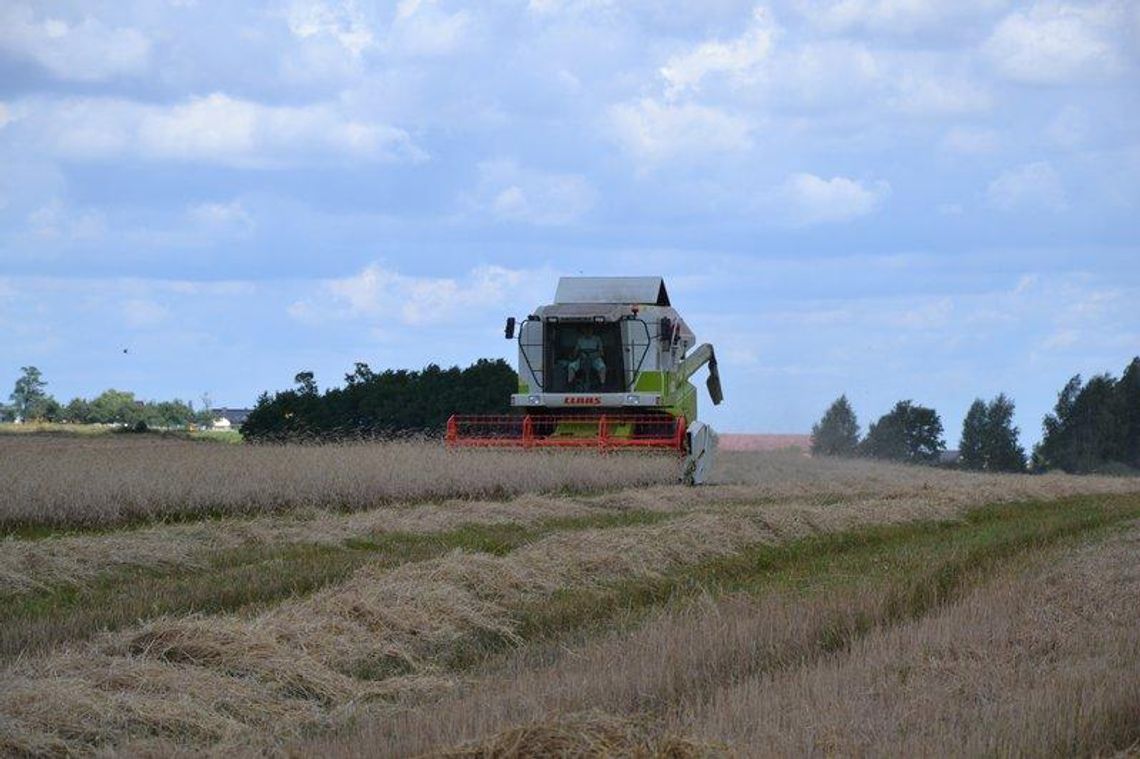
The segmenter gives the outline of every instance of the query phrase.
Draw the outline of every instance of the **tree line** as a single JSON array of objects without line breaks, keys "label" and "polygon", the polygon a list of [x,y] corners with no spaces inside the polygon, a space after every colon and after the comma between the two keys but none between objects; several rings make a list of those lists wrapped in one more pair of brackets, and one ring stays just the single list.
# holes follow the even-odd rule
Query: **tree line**
[{"label": "tree line", "polygon": [[1043,422],[1044,438],[1034,452],[1034,465],[1041,468],[1058,468],[1071,472],[1083,472],[1113,468],[1113,464],[1140,469],[1140,357],[1135,357],[1118,380],[1106,373],[1095,376],[1085,384],[1077,374],[1060,391],[1053,413],[1046,416]]},{"label": "tree line", "polygon": [[366,363],[357,363],[353,372],[346,375],[344,386],[320,391],[312,372],[300,372],[294,377],[295,388],[273,394],[263,393],[240,430],[245,439],[255,441],[276,441],[306,439],[334,440],[343,438],[380,437],[411,433],[437,433],[443,430],[449,416],[458,412],[472,414],[500,414],[509,411],[509,395],[517,389],[517,373],[503,360],[481,359],[464,369],[454,366],[448,369],[432,364],[420,371],[388,370],[376,373]]},{"label": "tree line", "polygon": [[938,461],[945,446],[941,419],[935,410],[915,404],[910,400],[899,401],[892,410],[870,425],[867,435],[860,440],[860,429],[855,413],[845,395],[841,395],[827,410],[820,421],[812,427],[812,453],[816,455],[852,456],[858,455],[916,463],[933,463]]},{"label": "tree line", "polygon": [[113,424],[136,428],[181,428],[194,424],[209,425],[213,421],[208,402],[203,402],[203,408],[196,411],[192,403],[176,399],[171,401],[140,401],[132,392],[109,389],[91,399],[77,397],[63,405],[47,392],[47,383],[39,369],[34,366],[24,366],[9,397],[10,405],[0,405],[0,421],[43,422],[56,422],[82,424]]},{"label": "tree line", "polygon": [[[979,398],[972,403],[964,419],[957,464],[966,469],[1003,472],[1042,471],[1054,468],[1073,473],[1140,470],[1140,357],[1134,357],[1118,380],[1106,373],[1095,376],[1086,383],[1076,374],[1060,391],[1054,411],[1043,419],[1043,437],[1029,458],[1018,441],[1019,429],[1013,425],[1014,401],[1003,393],[987,402]],[[831,405],[812,429],[812,453],[816,455],[862,456],[915,463],[938,463],[945,448],[941,418],[935,410],[903,400],[869,427],[866,437],[861,438],[857,417],[844,394]]]}]

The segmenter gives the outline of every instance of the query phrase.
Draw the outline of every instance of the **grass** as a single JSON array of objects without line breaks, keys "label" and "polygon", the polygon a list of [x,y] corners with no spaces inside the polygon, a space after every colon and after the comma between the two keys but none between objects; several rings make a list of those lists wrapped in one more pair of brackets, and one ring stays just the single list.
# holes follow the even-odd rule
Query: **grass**
[{"label": "grass", "polygon": [[119,428],[114,426],[36,422],[22,423],[0,422],[0,435],[18,436],[23,435],[52,435],[82,437],[102,436],[112,434]]},{"label": "grass", "polygon": [[149,437],[157,439],[190,440],[235,444],[243,441],[240,431],[233,429],[201,429],[179,430],[152,429],[144,433],[136,433],[118,425],[83,424],[39,422],[27,423],[0,423],[0,436],[47,436],[59,438],[100,438],[111,435],[128,434],[134,437]]},{"label": "grass", "polygon": [[129,569],[107,573],[88,586],[63,585],[34,593],[0,594],[0,660],[25,654],[65,642],[83,640],[93,634],[167,614],[250,612],[282,599],[304,595],[348,577],[353,571],[366,564],[379,569],[441,556],[455,550],[501,556],[553,532],[650,524],[663,520],[665,514],[631,511],[586,517],[549,519],[533,525],[513,524],[469,524],[450,531],[431,533],[386,532],[346,539],[339,545],[296,544],[281,546],[251,545],[216,553],[202,569]]},{"label": "grass", "polygon": [[233,429],[220,429],[216,430],[193,430],[186,433],[188,439],[237,445],[243,442],[243,438],[239,430]]}]

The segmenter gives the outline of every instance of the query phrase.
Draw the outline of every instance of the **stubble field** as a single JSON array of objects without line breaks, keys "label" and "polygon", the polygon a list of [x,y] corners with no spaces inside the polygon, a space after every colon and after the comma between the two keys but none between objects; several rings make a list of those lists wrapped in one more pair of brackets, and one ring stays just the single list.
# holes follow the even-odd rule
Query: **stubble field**
[{"label": "stubble field", "polygon": [[719,756],[834,754],[1005,755],[1114,754],[1140,742],[1140,479],[982,475],[772,452],[722,453],[713,485],[694,489],[675,485],[676,461],[643,456],[443,450],[431,442],[252,448],[121,435],[90,439],[27,435],[0,441],[0,754],[194,754],[526,756]]}]

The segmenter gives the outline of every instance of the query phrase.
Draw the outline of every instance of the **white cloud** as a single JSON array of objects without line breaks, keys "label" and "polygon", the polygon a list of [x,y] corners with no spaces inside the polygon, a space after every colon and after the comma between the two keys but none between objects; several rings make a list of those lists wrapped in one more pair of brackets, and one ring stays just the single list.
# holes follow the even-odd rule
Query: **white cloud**
[{"label": "white cloud", "polygon": [[35,235],[47,239],[73,241],[85,241],[97,239],[103,236],[106,230],[106,221],[102,213],[93,210],[75,211],[68,208],[58,199],[54,199],[47,204],[32,212],[28,218],[29,225]]},{"label": "white cloud", "polygon": [[736,80],[747,80],[758,66],[767,59],[771,49],[774,31],[767,19],[765,9],[757,8],[754,12],[751,28],[739,37],[728,41],[713,40],[702,43],[689,52],[672,57],[659,71],[666,83],[666,96],[673,99],[687,91],[698,92],[702,80],[707,76],[721,74]]},{"label": "white cloud", "polygon": [[518,305],[521,295],[549,288],[553,275],[546,271],[513,270],[497,266],[482,266],[474,269],[463,279],[407,276],[373,263],[354,276],[322,282],[316,298],[295,302],[289,309],[289,314],[300,321],[317,323],[331,319],[358,318],[397,322],[409,326],[423,326],[470,321],[473,312],[480,313]]},{"label": "white cloud", "polygon": [[203,203],[190,206],[187,211],[190,218],[197,223],[208,228],[220,230],[229,229],[245,231],[252,230],[255,224],[253,219],[240,202],[235,200],[229,203],[211,202]]},{"label": "white cloud", "polygon": [[612,106],[609,111],[610,121],[616,138],[627,150],[649,161],[654,161],[681,154],[702,154],[712,152],[729,152],[745,150],[751,147],[750,124],[744,119],[714,108],[693,104],[674,105],[661,103],[651,98],[645,98],[640,101]]},{"label": "white cloud", "polygon": [[1077,344],[1080,339],[1080,334],[1077,330],[1064,328],[1056,330],[1044,339],[1041,344],[1041,347],[1046,350],[1063,350],[1071,347]]},{"label": "white cloud", "polygon": [[946,327],[950,324],[954,310],[954,303],[951,297],[922,298],[915,303],[896,312],[884,314],[887,325],[913,330],[928,330]]},{"label": "white cloud", "polygon": [[1060,178],[1049,162],[1033,162],[1006,171],[990,182],[987,188],[987,199],[992,206],[1002,210],[1031,209],[1063,210],[1066,206],[1065,192]]},{"label": "white cloud", "polygon": [[76,24],[58,18],[38,16],[31,6],[20,4],[0,4],[0,49],[37,63],[61,79],[84,81],[101,81],[117,76],[140,73],[147,67],[151,44],[141,32],[132,28],[110,28],[89,15]]},{"label": "white cloud", "polygon": [[12,117],[8,106],[4,103],[0,101],[0,129],[2,129],[8,125],[12,121]]},{"label": "white cloud", "polygon": [[799,106],[832,108],[845,106],[860,107],[877,98],[890,67],[884,67],[875,53],[862,44],[857,42],[829,41],[811,41],[783,50],[773,57],[763,89],[775,96],[778,102]]},{"label": "white cloud", "polygon": [[339,155],[368,160],[422,160],[425,155],[404,131],[390,126],[356,120],[327,104],[299,107],[269,106],[216,93],[167,106],[158,106],[111,98],[38,99],[21,104],[30,139],[51,153],[74,159],[97,159],[126,156],[154,159],[204,161],[243,166],[298,164],[316,156]]},{"label": "white cloud", "polygon": [[993,130],[956,127],[949,130],[943,137],[941,141],[941,148],[948,152],[961,155],[979,155],[993,153],[998,149],[1000,141],[997,133]]},{"label": "white cloud", "polygon": [[374,35],[356,4],[350,1],[331,4],[309,0],[296,0],[286,12],[286,20],[291,33],[303,40],[327,38],[332,40],[353,57],[359,57],[362,52],[374,44]]},{"label": "white cloud", "polygon": [[591,13],[603,10],[610,10],[616,7],[616,0],[528,0],[527,8],[529,12],[540,15]]},{"label": "white cloud", "polygon": [[481,179],[476,201],[477,208],[487,211],[500,220],[515,221],[544,225],[558,225],[570,223],[589,211],[595,203],[596,191],[583,176],[571,174],[549,174],[523,169],[512,161],[492,161],[479,165]]},{"label": "white cloud", "polygon": [[466,11],[450,13],[441,10],[435,0],[401,0],[397,6],[395,18],[388,33],[387,48],[396,53],[415,56],[433,56],[450,54],[462,46],[469,37],[472,23],[470,14]]},{"label": "white cloud", "polygon": [[889,193],[890,188],[888,183],[881,181],[868,186],[859,181],[843,177],[825,179],[806,172],[789,176],[782,189],[782,197],[789,206],[794,222],[805,225],[821,223],[849,221],[874,212]]},{"label": "white cloud", "polygon": [[1037,84],[1062,84],[1089,78],[1099,78],[1119,67],[1119,57],[1109,38],[1111,27],[1119,21],[1113,5],[1105,3],[1083,6],[1052,2],[1037,2],[1031,8],[1012,13],[1000,22],[985,45],[985,51],[1000,73],[1016,81]]},{"label": "white cloud", "polygon": [[367,53],[380,47],[375,28],[354,0],[294,0],[282,14],[295,43],[283,49],[280,61],[281,72],[287,81],[326,91],[342,86],[347,81],[358,80],[367,67]]},{"label": "white cloud", "polygon": [[870,31],[907,35],[925,31],[938,31],[953,19],[969,18],[1004,5],[1004,0],[859,0],[833,0],[824,4],[813,0],[804,0],[798,3],[801,12],[819,27],[832,32],[847,32],[860,29]]},{"label": "white cloud", "polygon": [[1091,126],[1089,116],[1084,110],[1073,106],[1067,106],[1054,116],[1046,127],[1045,136],[1056,145],[1067,148],[1071,148],[1079,145],[1085,141],[1090,131]]},{"label": "white cloud", "polygon": [[1042,309],[1042,323],[1051,325],[1051,331],[1040,340],[1038,348],[1043,352],[1065,352],[1077,347],[1084,351],[1094,347],[1130,350],[1137,344],[1134,331],[1127,329],[1134,321],[1129,318],[1136,302],[1136,294],[1125,287],[1111,286],[1103,282],[1097,282],[1087,275],[1071,275],[1062,279],[1043,283],[1034,283],[1032,293],[1040,303],[1049,305]]},{"label": "white cloud", "polygon": [[127,325],[133,328],[140,329],[157,326],[166,321],[170,314],[168,309],[152,300],[139,298],[128,300],[122,303],[121,308],[122,317]]},{"label": "white cloud", "polygon": [[988,110],[992,100],[987,92],[978,86],[966,80],[928,76],[907,75],[903,77],[898,86],[898,91],[893,100],[894,106],[905,113],[916,114],[933,114],[937,115],[970,113]]}]

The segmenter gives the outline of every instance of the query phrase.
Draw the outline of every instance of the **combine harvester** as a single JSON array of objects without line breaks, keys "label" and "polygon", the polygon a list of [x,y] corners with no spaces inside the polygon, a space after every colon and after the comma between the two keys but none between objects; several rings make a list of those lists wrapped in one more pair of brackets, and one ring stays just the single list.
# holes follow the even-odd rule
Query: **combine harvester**
[{"label": "combine harvester", "polygon": [[697,420],[697,390],[688,380],[704,365],[708,365],[707,389],[715,405],[723,398],[714,350],[707,342],[694,349],[695,336],[671,305],[662,277],[564,277],[559,280],[553,304],[542,306],[519,323],[513,316],[506,321],[506,339],[517,339],[519,350],[519,393],[511,395],[512,414],[497,416],[452,416],[447,423],[446,442],[451,447],[587,448],[605,450],[670,450],[685,457],[681,479],[690,484],[703,483],[711,467],[717,437],[710,427]]}]

